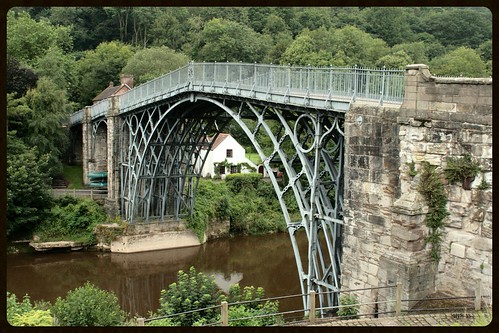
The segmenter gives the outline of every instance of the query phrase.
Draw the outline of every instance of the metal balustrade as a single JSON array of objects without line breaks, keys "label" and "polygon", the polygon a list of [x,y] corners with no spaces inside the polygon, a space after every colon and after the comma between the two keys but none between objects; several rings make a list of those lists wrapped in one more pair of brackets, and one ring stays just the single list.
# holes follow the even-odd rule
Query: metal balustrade
[{"label": "metal balustrade", "polygon": [[[285,66],[243,63],[218,63],[191,63],[174,71],[137,86],[119,97],[120,113],[125,113],[145,105],[185,92],[201,92],[235,96],[284,104],[288,104],[346,112],[351,102],[362,100],[376,102],[382,106],[384,102],[401,104],[404,96],[404,71],[395,69],[378,69],[354,67],[311,67]],[[92,119],[103,116],[109,108],[109,98],[90,106]],[[71,115],[71,125],[82,122],[83,109]]]}]

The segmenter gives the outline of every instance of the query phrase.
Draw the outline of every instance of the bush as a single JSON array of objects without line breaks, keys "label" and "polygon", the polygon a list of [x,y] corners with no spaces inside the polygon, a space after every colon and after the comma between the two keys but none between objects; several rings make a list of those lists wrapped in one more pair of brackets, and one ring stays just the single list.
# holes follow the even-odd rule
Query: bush
[{"label": "bush", "polygon": [[18,302],[15,294],[7,292],[7,321],[13,325],[13,321],[16,316],[22,315],[33,310],[33,306],[31,303],[30,298],[27,294],[23,297],[22,301]]},{"label": "bush", "polygon": [[10,322],[11,325],[16,326],[52,326],[52,318],[51,314],[49,310],[31,310],[22,314],[16,314]]},{"label": "bush", "polygon": [[[217,286],[213,278],[207,276],[201,272],[197,273],[194,267],[191,267],[188,274],[181,270],[178,273],[177,283],[171,283],[167,291],[162,289],[160,299],[160,307],[157,316],[155,313],[152,317],[161,316],[184,312],[219,305],[223,299],[223,295]],[[180,326],[191,326],[196,322],[204,318],[208,322],[213,322],[218,313],[217,309],[209,309],[207,310],[178,316],[171,318],[171,323]]]},{"label": "bush", "polygon": [[263,315],[278,314],[279,301],[267,301],[263,302],[260,300],[264,299],[264,289],[260,287],[255,289],[253,286],[245,286],[242,291],[239,284],[230,286],[228,300],[229,303],[242,302],[250,302],[247,303],[229,306],[229,312],[230,326],[268,326],[278,324],[283,322],[283,318],[282,315],[278,315],[258,318],[253,318],[238,320],[233,320],[240,318],[255,317]]},{"label": "bush", "polygon": [[77,199],[69,197],[64,197],[57,200],[51,209],[49,214],[45,221],[41,223],[35,231],[42,241],[58,240],[65,239],[79,241],[83,241],[86,246],[96,242],[95,241],[93,230],[95,225],[106,222],[107,216],[103,208],[98,204],[92,200],[86,199]]},{"label": "bush", "polygon": [[52,309],[52,311],[57,320],[58,324],[62,326],[114,326],[123,325],[125,318],[125,312],[121,310],[116,296],[114,293],[99,289],[89,282],[86,282],[84,286],[80,287],[68,292],[65,299],[58,298]]},{"label": "bush", "polygon": [[344,317],[344,319],[356,319],[358,318],[358,314],[360,310],[360,306],[358,304],[358,300],[356,296],[348,294],[349,295],[342,295],[340,298],[340,305],[345,307],[343,307],[339,308],[338,313],[339,317]]}]

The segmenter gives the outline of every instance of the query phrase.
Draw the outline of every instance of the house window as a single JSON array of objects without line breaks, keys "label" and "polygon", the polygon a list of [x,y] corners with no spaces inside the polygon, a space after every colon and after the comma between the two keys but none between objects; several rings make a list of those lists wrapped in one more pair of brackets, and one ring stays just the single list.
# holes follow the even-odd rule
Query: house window
[{"label": "house window", "polygon": [[226,152],[226,157],[228,158],[232,158],[233,156],[233,150],[231,149],[227,149]]},{"label": "house window", "polygon": [[224,165],[220,165],[220,170],[219,168],[220,174],[220,175],[224,175],[225,173],[225,166]]},{"label": "house window", "polygon": [[231,174],[237,173],[238,171],[237,165],[232,165],[231,168]]}]

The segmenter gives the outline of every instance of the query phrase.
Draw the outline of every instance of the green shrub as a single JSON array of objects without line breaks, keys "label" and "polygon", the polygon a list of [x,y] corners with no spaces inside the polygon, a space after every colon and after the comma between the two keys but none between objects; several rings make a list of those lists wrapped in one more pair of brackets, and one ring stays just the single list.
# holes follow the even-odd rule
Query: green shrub
[{"label": "green shrub", "polygon": [[35,231],[42,241],[60,240],[63,239],[78,241],[83,241],[86,246],[95,242],[94,234],[93,232],[95,225],[105,223],[107,216],[103,208],[98,204],[92,200],[88,199],[77,199],[69,197],[62,197],[56,201],[56,204],[52,207],[48,216],[38,227]]},{"label": "green shrub", "polygon": [[35,308],[32,306],[29,295],[25,295],[22,300],[23,301],[18,302],[16,295],[7,291],[7,321],[13,325],[13,321],[15,317],[31,311]]},{"label": "green shrub", "polygon": [[52,326],[52,318],[51,314],[49,310],[31,310],[22,314],[16,314],[10,322],[11,325],[16,326]]},{"label": "green shrub", "polygon": [[446,161],[447,161],[447,165],[444,169],[444,173],[449,183],[453,184],[457,182],[463,182],[464,178],[473,177],[477,176],[481,169],[478,163],[468,154],[461,157],[448,157]]},{"label": "green shrub", "polygon": [[258,173],[251,173],[247,174],[230,174],[226,176],[225,181],[230,191],[234,193],[238,193],[243,192],[247,190],[254,191],[258,189],[262,179],[262,175]]},{"label": "green shrub", "polygon": [[444,186],[440,180],[440,176],[437,172],[435,167],[430,165],[428,162],[422,161],[421,180],[417,190],[423,195],[428,206],[428,212],[425,218],[425,224],[429,229],[428,235],[425,240],[426,242],[431,244],[430,256],[437,262],[440,260],[440,251],[442,240],[442,234],[441,230],[444,226],[444,220],[449,214],[446,207],[447,203],[447,198]]},{"label": "green shrub", "polygon": [[345,306],[340,308],[339,307],[338,314],[340,317],[344,317],[344,319],[357,319],[360,308],[357,297],[355,295],[347,294],[348,295],[343,295],[341,296],[339,301],[341,306]]},{"label": "green shrub", "polygon": [[83,286],[68,292],[65,299],[58,298],[52,309],[52,311],[57,320],[58,324],[62,326],[114,326],[123,325],[125,318],[125,312],[121,310],[116,295],[112,292],[105,291],[98,288],[89,282],[86,282]]},{"label": "green shrub", "polygon": [[230,286],[227,302],[232,303],[244,302],[246,303],[233,305],[229,306],[229,326],[268,326],[278,324],[283,322],[283,318],[282,315],[276,315],[265,317],[234,320],[235,319],[258,316],[276,314],[279,312],[279,301],[267,301],[263,302],[260,300],[264,299],[264,289],[260,287],[256,288],[253,286],[247,286],[242,289],[238,284]]},{"label": "green shrub", "polygon": [[[223,299],[223,295],[215,283],[214,278],[208,277],[202,272],[197,273],[194,267],[191,267],[188,274],[181,270],[178,273],[178,278],[176,283],[172,283],[167,290],[162,290],[160,298],[160,307],[157,314],[154,314],[153,317],[173,314],[219,305]],[[216,308],[174,317],[171,318],[171,322],[175,325],[182,326],[191,326],[196,322],[204,318],[208,322],[213,322],[219,312]]]}]

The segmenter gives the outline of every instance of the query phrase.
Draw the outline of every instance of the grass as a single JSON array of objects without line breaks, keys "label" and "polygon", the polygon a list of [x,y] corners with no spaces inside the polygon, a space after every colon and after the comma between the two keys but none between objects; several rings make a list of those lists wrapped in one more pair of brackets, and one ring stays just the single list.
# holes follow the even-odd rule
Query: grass
[{"label": "grass", "polygon": [[82,189],[84,188],[82,176],[83,174],[82,166],[67,165],[63,165],[63,175],[65,179],[69,182],[68,188],[73,189]]},{"label": "grass", "polygon": [[246,158],[247,158],[251,161],[257,165],[261,164],[262,161],[261,160],[258,154],[259,153],[246,153]]}]

